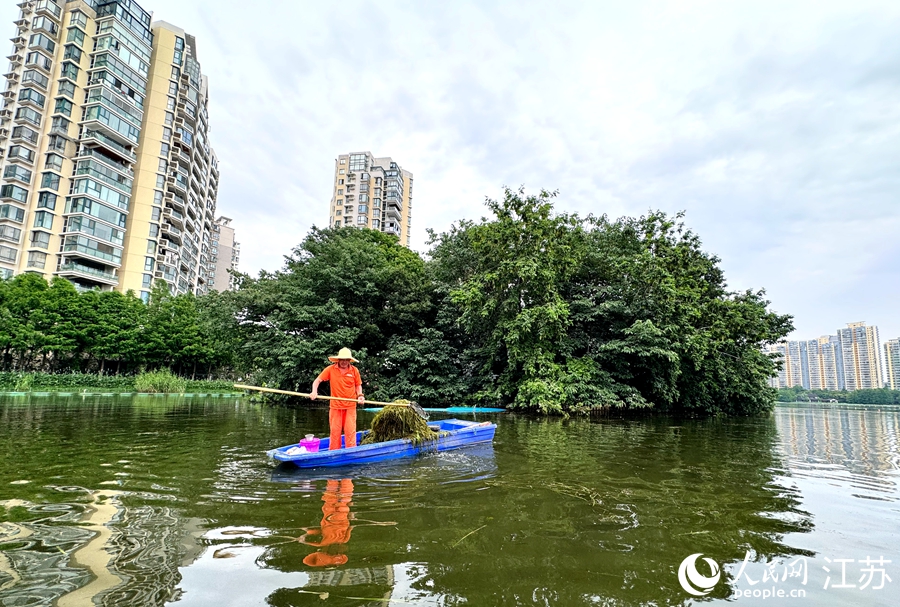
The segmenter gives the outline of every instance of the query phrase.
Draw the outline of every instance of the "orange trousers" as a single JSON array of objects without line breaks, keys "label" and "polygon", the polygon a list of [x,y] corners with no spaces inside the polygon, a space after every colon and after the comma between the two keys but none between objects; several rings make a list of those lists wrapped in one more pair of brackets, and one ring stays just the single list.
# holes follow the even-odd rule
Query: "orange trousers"
[{"label": "orange trousers", "polygon": [[330,443],[329,450],[341,449],[341,434],[344,433],[345,443],[345,447],[356,447],[356,420],[357,414],[356,407],[355,406],[345,409],[338,409],[334,408],[330,409],[329,421],[330,429]]}]

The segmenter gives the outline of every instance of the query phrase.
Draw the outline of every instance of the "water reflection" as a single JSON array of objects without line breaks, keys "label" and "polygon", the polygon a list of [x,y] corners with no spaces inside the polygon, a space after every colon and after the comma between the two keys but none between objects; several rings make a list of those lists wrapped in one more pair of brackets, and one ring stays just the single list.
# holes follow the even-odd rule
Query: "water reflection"
[{"label": "water reflection", "polygon": [[[746,571],[756,580],[773,559],[809,558],[811,581],[818,554],[835,558],[891,557],[897,526],[898,412],[780,407],[772,418],[739,420],[602,422],[546,420],[504,414],[494,444],[349,469],[309,471],[272,467],[263,453],[302,434],[327,430],[327,412],[262,408],[244,403],[113,398],[108,401],[32,399],[22,405],[0,401],[0,494],[6,508],[0,508],[0,605],[47,605],[66,595],[82,604],[198,606],[332,604],[500,605],[683,604],[690,599],[677,583],[677,567],[683,558],[699,551],[720,563],[725,577],[708,599],[733,600],[734,576],[748,550],[753,558]],[[107,485],[119,492],[101,508],[94,503]],[[107,570],[107,586],[91,585]]]},{"label": "water reflection", "polygon": [[320,526],[310,528],[297,540],[303,543],[320,549],[303,558],[303,563],[313,567],[322,567],[346,564],[348,558],[343,548],[350,538],[352,528],[350,523],[352,515],[350,510],[353,491],[353,483],[349,478],[339,480],[328,480],[325,492],[322,497],[323,503],[322,509],[323,515]]}]

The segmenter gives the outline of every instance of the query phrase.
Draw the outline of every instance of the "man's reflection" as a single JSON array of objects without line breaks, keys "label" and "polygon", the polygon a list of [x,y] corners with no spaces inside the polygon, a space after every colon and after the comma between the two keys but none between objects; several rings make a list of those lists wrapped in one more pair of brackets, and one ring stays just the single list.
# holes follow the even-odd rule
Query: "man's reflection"
[{"label": "man's reflection", "polygon": [[322,508],[323,516],[320,527],[309,528],[299,539],[301,542],[321,549],[306,556],[302,561],[307,565],[313,567],[320,567],[342,565],[348,561],[348,557],[344,552],[344,545],[349,541],[352,528],[350,522],[353,517],[350,509],[354,486],[349,478],[339,480],[328,480],[322,499],[324,503]]}]

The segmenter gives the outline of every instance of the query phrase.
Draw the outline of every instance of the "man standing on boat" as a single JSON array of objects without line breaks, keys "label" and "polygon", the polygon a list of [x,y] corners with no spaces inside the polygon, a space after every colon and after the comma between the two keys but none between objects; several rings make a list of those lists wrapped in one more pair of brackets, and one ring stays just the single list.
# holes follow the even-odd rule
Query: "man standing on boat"
[{"label": "man standing on boat", "polygon": [[350,363],[358,361],[353,357],[350,348],[343,347],[336,356],[329,356],[329,360],[333,363],[324,369],[313,383],[310,398],[314,401],[318,396],[317,391],[321,382],[325,381],[329,382],[331,396],[346,400],[331,400],[329,420],[330,428],[330,450],[341,448],[341,436],[343,432],[346,447],[356,447],[356,403],[363,404],[364,400],[359,370]]}]

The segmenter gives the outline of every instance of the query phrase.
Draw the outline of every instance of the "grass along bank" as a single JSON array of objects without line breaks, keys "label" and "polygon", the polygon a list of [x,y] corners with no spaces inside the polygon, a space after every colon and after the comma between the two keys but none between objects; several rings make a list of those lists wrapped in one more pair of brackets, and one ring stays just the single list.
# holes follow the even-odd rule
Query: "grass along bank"
[{"label": "grass along bank", "polygon": [[179,377],[166,370],[145,372],[135,375],[104,375],[84,373],[65,373],[57,374],[38,372],[29,373],[11,372],[0,372],[0,392],[63,391],[146,392],[154,393],[239,392],[233,388],[233,382],[226,380],[191,380]]}]

